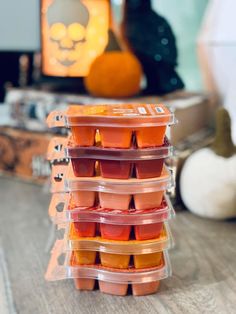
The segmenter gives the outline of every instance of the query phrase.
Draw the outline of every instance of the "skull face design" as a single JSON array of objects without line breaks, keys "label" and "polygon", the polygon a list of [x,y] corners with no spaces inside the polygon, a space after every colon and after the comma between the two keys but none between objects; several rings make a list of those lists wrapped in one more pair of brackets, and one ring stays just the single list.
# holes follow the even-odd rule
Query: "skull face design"
[{"label": "skull face design", "polygon": [[80,52],[86,42],[86,29],[89,22],[89,12],[86,6],[79,0],[55,0],[52,4],[48,9],[47,14],[47,20],[50,28],[49,30],[49,34],[51,42],[55,44],[55,58],[64,66],[68,67],[72,65],[77,61],[80,56]]}]

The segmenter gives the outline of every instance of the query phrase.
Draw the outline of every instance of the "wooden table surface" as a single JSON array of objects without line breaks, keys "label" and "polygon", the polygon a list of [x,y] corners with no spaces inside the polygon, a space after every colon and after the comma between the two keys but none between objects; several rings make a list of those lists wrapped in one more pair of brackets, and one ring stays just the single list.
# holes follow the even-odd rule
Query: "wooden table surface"
[{"label": "wooden table surface", "polygon": [[0,251],[2,276],[5,281],[5,300],[8,305],[4,308],[0,306],[0,313],[42,314],[49,313],[62,314],[71,313],[99,313],[103,314],[110,313],[185,313],[236,313],[236,221],[226,222],[217,222],[201,219],[187,212],[178,213],[176,218],[172,221],[171,225],[176,242],[176,246],[170,253],[173,269],[173,277],[164,281],[158,294],[142,297],[116,297],[102,294],[98,291],[90,292],[79,292],[74,289],[72,280],[49,283],[44,280],[44,275],[49,257],[48,247],[51,227],[47,212],[50,196],[44,192],[42,188],[28,184],[7,179],[0,178]]}]

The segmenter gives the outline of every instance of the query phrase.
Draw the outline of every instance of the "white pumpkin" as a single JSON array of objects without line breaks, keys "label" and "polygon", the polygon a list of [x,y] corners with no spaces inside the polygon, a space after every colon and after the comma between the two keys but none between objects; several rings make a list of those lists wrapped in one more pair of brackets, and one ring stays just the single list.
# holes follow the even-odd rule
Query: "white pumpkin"
[{"label": "white pumpkin", "polygon": [[205,217],[217,219],[224,219],[234,217],[236,217],[236,156],[226,158],[216,155],[210,148],[204,148],[192,154],[185,163],[180,178],[180,190],[182,199],[187,208],[195,214]]},{"label": "white pumpkin", "polygon": [[[224,219],[236,217],[236,158],[235,149],[233,146],[230,133],[230,119],[225,109],[220,109],[218,117],[216,139],[213,145],[213,148],[207,148],[201,149],[192,154],[186,161],[183,167],[180,177],[180,191],[183,202],[190,211],[200,216],[215,219]],[[224,157],[220,155],[225,155]]]}]

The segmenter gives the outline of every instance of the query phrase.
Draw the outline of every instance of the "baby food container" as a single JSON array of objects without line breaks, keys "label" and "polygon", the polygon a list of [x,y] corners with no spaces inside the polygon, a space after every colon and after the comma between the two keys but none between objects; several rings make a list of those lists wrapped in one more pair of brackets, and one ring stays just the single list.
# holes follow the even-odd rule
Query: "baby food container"
[{"label": "baby food container", "polygon": [[124,260],[128,259],[124,254],[124,258],[119,263],[119,257],[116,257],[115,261],[118,267],[114,268],[109,266],[114,256],[110,256],[107,254],[102,257],[103,265],[101,263],[100,259],[95,260],[87,253],[87,258],[81,257],[79,251],[71,251],[65,250],[63,241],[58,239],[52,251],[51,257],[45,277],[47,280],[51,281],[67,279],[74,279],[75,287],[80,290],[93,290],[96,286],[94,281],[98,281],[98,289],[102,292],[110,294],[123,296],[127,294],[129,284],[131,287],[133,295],[145,295],[157,292],[161,280],[165,279],[171,275],[171,268],[168,253],[167,251],[160,252],[155,254],[155,257],[151,257],[150,254],[146,254],[146,259],[134,259],[133,262],[129,262],[129,267],[124,267]]},{"label": "baby food container", "polygon": [[52,166],[52,192],[71,192],[73,201],[75,202],[78,207],[93,207],[98,199],[101,207],[105,208],[123,210],[128,210],[133,202],[134,208],[138,210],[148,209],[157,207],[161,204],[165,191],[174,185],[173,179],[169,170],[165,166],[159,177],[147,179],[141,179],[131,178],[127,180],[111,179],[105,179],[100,176],[90,177],[75,177],[71,164],[67,165],[56,165]]},{"label": "baby food container", "polygon": [[168,251],[174,245],[168,221],[174,217],[174,210],[168,197],[166,191],[174,186],[173,176],[165,164],[165,160],[172,157],[173,149],[166,136],[166,128],[176,122],[173,113],[162,104],[127,104],[70,106],[66,111],[56,111],[51,113],[47,120],[49,127],[67,127],[70,132],[67,138],[56,137],[51,140],[48,150],[48,158],[52,164],[51,187],[52,196],[49,208],[49,216],[59,231],[64,233],[63,238],[55,242],[45,277],[50,281],[73,278],[76,290],[90,290],[99,289],[102,293],[124,296],[129,292],[136,296],[156,293],[161,281],[171,275],[171,268]]},{"label": "baby food container", "polygon": [[99,206],[90,208],[86,208],[77,207],[73,201],[70,193],[55,193],[52,198],[49,208],[49,215],[55,224],[62,224],[70,222],[74,222],[74,232],[80,237],[93,237],[96,235],[100,235],[103,239],[120,240],[129,240],[134,237],[137,240],[145,240],[157,238],[160,234],[163,228],[164,223],[169,220],[174,216],[174,211],[169,198],[165,195],[160,206],[159,207],[147,210],[140,210],[130,209],[129,211],[105,209]]},{"label": "baby food container", "polygon": [[50,114],[47,120],[49,127],[66,127],[70,128],[74,142],[78,146],[93,146],[95,142],[95,135],[97,130],[100,134],[102,147],[109,148],[131,148],[133,136],[139,148],[158,146],[163,145],[167,126],[175,123],[174,114],[162,104],[117,104],[115,105],[99,105],[93,106],[89,105],[81,106],[71,106],[65,111],[55,111]]},{"label": "baby food container", "polygon": [[76,145],[72,138],[68,139],[60,137],[56,137],[51,140],[48,151],[48,159],[52,161],[70,158],[75,177],[93,177],[96,173],[96,166],[100,171],[101,177],[115,179],[128,179],[133,176],[139,179],[152,178],[160,176],[162,172],[165,159],[170,158],[173,154],[173,148],[167,139],[164,140],[164,144],[158,147],[154,147],[142,149],[138,148],[134,143],[129,149],[102,148],[100,141],[95,146],[85,147],[80,147]]}]

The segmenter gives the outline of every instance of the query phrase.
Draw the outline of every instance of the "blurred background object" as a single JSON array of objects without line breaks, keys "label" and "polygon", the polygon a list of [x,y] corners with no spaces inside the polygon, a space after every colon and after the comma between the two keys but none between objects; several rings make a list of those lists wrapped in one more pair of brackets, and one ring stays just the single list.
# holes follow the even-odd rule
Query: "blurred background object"
[{"label": "blurred background object", "polygon": [[0,51],[14,51],[19,52],[36,51],[40,50],[40,38],[39,9],[39,0],[21,0],[19,4],[16,0],[9,0],[5,2],[1,0],[0,7]]},{"label": "blurred background object", "polygon": [[235,104],[236,92],[236,75],[234,70],[236,62],[236,35],[235,31],[236,23],[234,15],[236,8],[236,2],[233,0],[227,0],[223,1],[217,0],[211,0],[208,5],[203,22],[198,41],[198,45],[199,57],[206,89],[214,95],[230,112],[232,120],[232,136],[235,143],[236,143],[236,108]]},{"label": "blurred background object", "polygon": [[5,89],[11,86],[23,86],[32,83],[32,76],[31,78],[33,59],[33,53],[40,50],[39,2],[38,0],[24,0],[17,2],[13,0],[6,1],[0,1],[0,101],[4,99]]},{"label": "blurred background object", "polygon": [[100,56],[92,63],[89,74],[85,79],[85,85],[87,90],[91,95],[99,97],[116,98],[124,98],[131,97],[135,95],[138,95],[141,89],[141,82],[143,73],[142,70],[142,66],[137,58],[132,53],[123,51],[109,51],[111,52],[106,52]]},{"label": "blurred background object", "polygon": [[[19,55],[26,52],[29,57],[29,62],[28,85],[38,80],[40,71],[40,56],[38,53],[41,47],[40,40],[40,0],[35,0],[31,1],[27,0],[23,0],[19,3],[13,0],[9,0],[5,5],[2,1],[0,5],[0,36],[1,40],[0,44],[1,66],[1,78],[2,82],[1,86],[5,86],[5,83],[10,82],[7,86],[11,85],[15,86],[19,86],[19,68],[18,63]],[[200,79],[199,68],[197,62],[195,44],[196,38],[204,9],[208,1],[204,0],[195,1],[181,0],[181,6],[177,0],[152,0],[152,6],[153,10],[158,12],[170,25],[176,38],[177,49],[179,52],[179,65],[177,69],[185,84],[188,90],[194,91],[201,89],[202,85]],[[113,18],[109,17],[110,21],[109,28],[114,30],[116,34],[119,33],[119,26],[122,21],[124,0],[112,0]],[[46,7],[49,3],[45,0],[41,4]],[[44,79],[44,88],[48,88],[47,84]],[[72,81],[70,81],[67,87],[68,91]],[[106,34],[103,40],[107,40]],[[105,12],[104,19],[107,19]],[[175,6],[179,10],[174,10]],[[60,80],[56,80],[58,85]],[[110,40],[111,42],[111,36],[109,31]],[[27,12],[31,12],[30,16]],[[47,57],[47,52],[44,50]],[[32,52],[35,52],[34,57]],[[43,10],[43,17],[45,15]]]},{"label": "blurred background object", "polygon": [[[179,124],[173,128],[169,135],[179,154],[175,161],[177,178],[186,158],[196,150],[203,147],[212,140],[212,124],[215,108],[220,102],[210,94],[204,93],[197,58],[196,43],[205,7],[212,2],[204,0],[181,0],[181,4],[176,0],[97,0],[94,7],[94,0],[37,0],[33,1],[25,0],[19,5],[12,0],[5,5],[1,3],[0,18],[3,32],[0,47],[0,61],[4,70],[0,73],[1,86],[8,88],[4,98],[5,112],[8,112],[10,122],[6,123],[7,119],[3,118],[1,124],[6,127],[16,128],[28,133],[29,138],[36,132],[47,141],[48,131],[44,120],[49,112],[57,108],[64,109],[68,103],[80,104],[105,102],[109,103],[126,102],[164,102],[175,111]],[[9,136],[9,128],[4,128],[2,132]],[[183,81],[186,87],[185,91],[172,92],[183,88]],[[21,13],[12,16],[12,11]],[[10,19],[13,23],[7,24]],[[41,47],[40,36],[43,42]],[[100,40],[99,46],[95,43]],[[27,12],[33,12],[31,16]]]},{"label": "blurred background object", "polygon": [[178,65],[177,70],[184,82],[187,90],[198,91],[203,89],[203,84],[196,49],[196,43],[205,10],[209,0],[152,0],[152,6],[158,13],[167,19],[171,26],[176,37],[176,41],[178,52]]},{"label": "blurred background object", "polygon": [[167,20],[154,11],[151,6],[151,0],[126,0],[124,3],[124,13],[122,23],[122,34],[129,49],[135,54],[142,64],[146,79],[146,86],[144,90],[146,94],[156,94],[163,95],[178,90],[183,89],[184,85],[176,70],[178,54],[177,55],[176,40],[174,34]]},{"label": "blurred background object", "polygon": [[41,28],[42,50],[42,75],[58,77],[83,77],[88,75],[91,63],[100,55],[104,52],[109,40],[108,36],[110,25],[112,24],[111,15],[110,0],[104,0],[95,1],[87,0],[83,1],[77,0],[57,0],[53,1],[49,0],[43,0],[41,3]]},{"label": "blurred background object", "polygon": [[216,133],[215,138],[211,146],[207,148],[203,148],[193,153],[186,161],[181,172],[180,179],[180,191],[184,202],[188,209],[199,216],[216,219],[221,219],[236,218],[236,148],[232,142],[231,131],[231,124],[230,117],[226,109],[220,108],[217,113],[216,122]]},{"label": "blurred background object", "polygon": [[37,183],[44,183],[50,174],[50,166],[48,162],[45,158],[45,153],[52,135],[43,133],[43,134],[31,131],[32,132],[12,128],[8,127],[0,127],[0,149],[1,153],[0,164],[0,172],[8,175],[13,176],[19,177],[25,180]]}]

